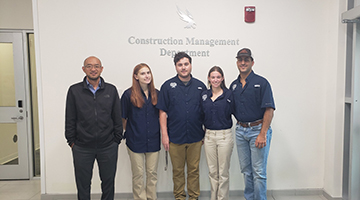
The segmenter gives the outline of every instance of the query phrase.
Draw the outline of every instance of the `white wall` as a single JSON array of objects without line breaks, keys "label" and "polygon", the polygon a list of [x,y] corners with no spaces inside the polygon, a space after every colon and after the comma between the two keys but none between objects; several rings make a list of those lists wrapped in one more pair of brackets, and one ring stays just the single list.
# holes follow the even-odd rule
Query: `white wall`
[{"label": "white wall", "polygon": [[0,0],[0,29],[33,29],[32,6],[32,1],[30,0]]},{"label": "white wall", "polygon": [[[341,196],[341,169],[337,163],[342,161],[342,140],[334,140],[342,135],[342,130],[332,122],[339,120],[341,126],[343,115],[336,116],[344,111],[339,103],[333,99],[343,98],[341,84],[334,92],[332,80],[339,78],[341,83],[342,67],[338,57],[342,57],[338,51],[344,47],[341,39],[339,14],[343,8],[340,0],[322,1],[311,1],[307,0],[289,1],[276,0],[272,1],[249,0],[241,1],[231,0],[225,1],[206,0],[192,1],[188,0],[178,1],[160,0],[156,1],[140,0],[135,1],[117,0],[99,1],[78,0],[48,1],[34,0],[35,33],[37,37],[38,61],[37,66],[40,73],[40,100],[42,104],[40,115],[42,140],[45,164],[42,173],[43,188],[42,193],[53,194],[76,193],[71,152],[64,139],[64,111],[66,92],[70,85],[81,80],[84,75],[81,69],[84,58],[90,55],[96,55],[102,60],[104,67],[103,77],[123,91],[130,86],[132,69],[137,63],[146,62],[152,68],[157,88],[166,80],[175,75],[172,58],[168,56],[160,56],[160,48],[179,50],[192,50],[209,51],[209,57],[193,57],[193,75],[205,82],[208,70],[214,65],[220,65],[224,70],[227,84],[237,77],[238,72],[235,63],[236,52],[243,47],[250,47],[254,54],[255,62],[254,71],[266,77],[272,85],[277,109],[272,125],[273,135],[268,165],[268,190],[305,189],[315,189],[324,188],[331,196]],[[202,39],[239,39],[239,45],[227,46],[159,45],[132,45],[127,41],[131,35],[140,38],[176,38],[186,40],[187,36]],[[120,147],[116,186],[116,193],[131,193],[131,175],[129,159],[123,142]],[[236,149],[234,149],[231,166],[230,190],[242,190],[244,186],[238,163]],[[164,154],[163,149],[160,154],[158,191],[172,191],[171,169],[164,173]],[[184,29],[185,23],[177,16],[176,6],[190,11],[197,25],[196,29]],[[248,24],[243,21],[243,10],[246,5],[256,5],[256,23]],[[201,190],[210,190],[205,157],[201,158]],[[92,185],[94,192],[100,192],[98,176],[95,172]],[[336,155],[328,154],[329,150],[333,151]],[[325,185],[324,180],[331,182]]]},{"label": "white wall", "polygon": [[327,193],[337,197],[342,197],[342,184],[343,176],[342,178],[343,164],[343,150],[344,114],[345,84],[345,57],[346,51],[345,47],[346,31],[346,24],[341,24],[341,13],[345,11],[347,6],[346,3],[340,1],[328,6],[327,11],[332,14],[325,23],[330,26],[334,25],[339,27],[337,31],[335,26],[329,30],[332,36],[328,41],[334,41],[331,48],[337,51],[327,51],[327,66],[334,64],[338,64],[335,68],[326,71],[326,77],[325,81],[326,85],[326,98],[325,105],[326,109],[325,124],[325,157],[324,180],[324,189]]}]

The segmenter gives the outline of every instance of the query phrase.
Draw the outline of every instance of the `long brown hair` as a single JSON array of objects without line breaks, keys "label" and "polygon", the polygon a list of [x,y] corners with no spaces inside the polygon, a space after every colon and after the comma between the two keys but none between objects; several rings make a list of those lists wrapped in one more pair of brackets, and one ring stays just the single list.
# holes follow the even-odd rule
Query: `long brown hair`
[{"label": "long brown hair", "polygon": [[143,63],[140,63],[134,67],[132,81],[131,93],[131,97],[130,98],[132,103],[135,107],[142,108],[142,107],[145,102],[141,91],[141,87],[139,81],[135,79],[135,74],[136,76],[141,68],[146,67],[149,69],[151,76],[151,81],[148,85],[148,89],[149,93],[151,96],[151,101],[154,106],[155,104],[156,106],[158,97],[157,94],[154,84],[154,78],[150,68],[147,64]]}]

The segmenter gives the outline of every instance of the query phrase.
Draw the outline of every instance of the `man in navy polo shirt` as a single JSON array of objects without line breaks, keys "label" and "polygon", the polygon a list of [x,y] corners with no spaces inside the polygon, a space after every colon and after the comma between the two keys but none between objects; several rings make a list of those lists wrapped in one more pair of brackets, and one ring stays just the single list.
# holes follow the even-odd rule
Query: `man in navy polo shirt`
[{"label": "man in navy polo shirt", "polygon": [[237,79],[232,82],[230,89],[232,90],[235,103],[235,109],[233,112],[237,120],[236,131],[236,141],[241,171],[244,175],[245,185],[244,195],[247,200],[266,200],[266,189],[267,191],[266,182],[267,177],[266,172],[267,161],[272,133],[271,125],[270,126],[275,108],[271,87],[269,83],[265,78],[254,73],[252,69],[254,62],[250,49],[244,48],[237,52],[237,66],[240,74]]},{"label": "man in navy polo shirt", "polygon": [[159,114],[161,133],[162,131],[162,143],[166,151],[169,151],[171,159],[173,170],[174,195],[176,200],[186,200],[185,185],[185,172],[184,174],[185,162],[187,165],[187,189],[190,200],[196,200],[200,194],[199,177],[199,166],[202,142],[204,135],[204,131],[202,127],[203,121],[200,104],[202,91],[206,90],[206,86],[200,81],[191,75],[192,66],[190,56],[183,52],[180,52],[175,55],[174,60],[175,67],[177,72],[176,76],[166,81],[161,87],[158,100],[157,108],[160,110]]}]

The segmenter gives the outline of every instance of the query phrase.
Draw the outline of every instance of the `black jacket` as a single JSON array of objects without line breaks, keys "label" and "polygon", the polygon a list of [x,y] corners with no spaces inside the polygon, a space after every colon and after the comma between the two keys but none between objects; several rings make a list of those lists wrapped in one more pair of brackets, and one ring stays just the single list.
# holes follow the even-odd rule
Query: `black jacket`
[{"label": "black jacket", "polygon": [[100,148],[108,146],[113,142],[119,143],[121,142],[123,129],[122,124],[120,99],[116,88],[114,85],[107,83],[101,77],[101,85],[94,95],[89,89],[86,82],[86,77],[82,81],[71,86],[70,87],[67,94],[65,121],[65,136],[70,147],[74,143],[79,146],[91,148]]}]

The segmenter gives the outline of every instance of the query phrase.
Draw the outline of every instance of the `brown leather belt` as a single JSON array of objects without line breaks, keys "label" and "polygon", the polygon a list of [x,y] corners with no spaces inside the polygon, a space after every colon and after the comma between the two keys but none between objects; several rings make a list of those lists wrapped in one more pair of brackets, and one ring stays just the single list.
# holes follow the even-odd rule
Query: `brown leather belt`
[{"label": "brown leather belt", "polygon": [[259,120],[252,122],[245,122],[247,123],[241,122],[237,122],[237,124],[241,125],[243,127],[251,127],[256,126],[262,123],[263,122],[262,118],[261,120]]}]

